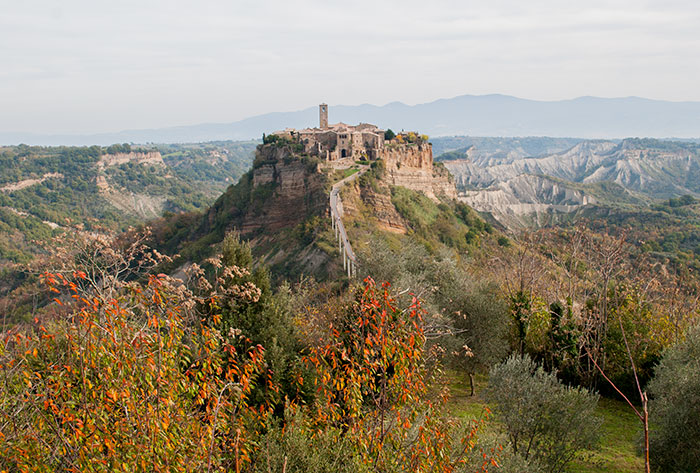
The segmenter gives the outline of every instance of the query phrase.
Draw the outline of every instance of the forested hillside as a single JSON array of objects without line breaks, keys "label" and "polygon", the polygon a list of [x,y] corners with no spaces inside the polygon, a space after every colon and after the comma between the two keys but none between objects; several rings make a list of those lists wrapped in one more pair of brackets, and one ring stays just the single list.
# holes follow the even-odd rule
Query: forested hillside
[{"label": "forested hillside", "polygon": [[0,262],[28,262],[39,250],[39,244],[62,232],[80,230],[94,232],[119,231],[170,212],[189,211],[206,208],[229,185],[237,181],[252,161],[253,142],[221,142],[207,144],[154,146],[133,148],[128,144],[105,147],[30,147],[25,145],[0,148]]}]

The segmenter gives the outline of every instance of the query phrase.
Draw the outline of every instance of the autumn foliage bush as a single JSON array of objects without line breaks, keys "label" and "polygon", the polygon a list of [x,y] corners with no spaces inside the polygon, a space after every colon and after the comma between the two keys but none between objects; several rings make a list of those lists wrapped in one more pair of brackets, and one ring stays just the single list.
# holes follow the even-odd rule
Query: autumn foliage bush
[{"label": "autumn foliage bush", "polygon": [[250,269],[219,258],[211,275],[194,264],[185,283],[163,274],[136,274],[120,279],[147,251],[143,248],[122,259],[111,242],[92,242],[91,255],[105,254],[110,258],[91,258],[85,270],[64,265],[57,271],[43,273],[42,280],[55,301],[33,325],[2,334],[0,350],[0,471],[155,471],[168,472],[205,471],[266,472],[323,471],[484,471],[496,462],[493,451],[481,452],[478,466],[472,467],[479,424],[464,424],[439,414],[446,392],[432,387],[427,373],[422,314],[418,301],[400,310],[386,286],[377,287],[371,279],[323,325],[313,318],[296,321],[304,332],[316,334],[294,355],[304,362],[293,385],[279,385],[266,349],[235,326],[238,316],[252,317],[250,309],[265,295],[248,276]]},{"label": "autumn foliage bush", "polygon": [[[476,440],[478,425],[459,422],[441,414],[448,392],[430,393],[425,364],[425,337],[423,333],[422,310],[416,297],[408,308],[401,310],[390,294],[388,283],[378,288],[370,278],[354,304],[337,323],[329,326],[325,344],[311,347],[305,360],[313,368],[316,397],[311,411],[312,429],[325,432],[332,430],[341,438],[351,440],[363,465],[370,471],[392,472],[411,471],[461,471],[465,468]],[[483,469],[496,463],[490,452],[484,455]]]},{"label": "autumn foliage bush", "polygon": [[[259,347],[242,354],[231,354],[230,347],[216,330],[183,318],[191,294],[177,286],[166,276],[151,276],[146,284],[131,284],[116,298],[104,304],[97,298],[81,292],[72,277],[47,273],[43,278],[50,290],[57,293],[56,303],[64,307],[54,319],[30,332],[6,335],[1,346],[3,372],[0,429],[2,466],[12,471],[202,471],[246,464],[251,439],[246,426],[265,418],[266,412],[248,406],[246,397],[263,371],[263,348]],[[79,281],[85,275],[77,271],[74,276]]]}]

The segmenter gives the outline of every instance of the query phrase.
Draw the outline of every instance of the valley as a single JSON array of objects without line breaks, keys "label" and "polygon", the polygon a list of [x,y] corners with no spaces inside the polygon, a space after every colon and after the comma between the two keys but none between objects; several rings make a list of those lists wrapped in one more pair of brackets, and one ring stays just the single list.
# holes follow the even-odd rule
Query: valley
[{"label": "valley", "polygon": [[236,181],[251,164],[255,142],[229,142],[200,145],[166,145],[132,149],[128,144],[105,147],[49,148],[22,146],[0,148],[0,209],[3,234],[0,238],[0,264],[7,262],[26,262],[42,251],[33,241],[46,243],[56,234],[68,229],[103,232],[116,232],[161,216],[166,212],[179,212],[200,209],[211,203],[225,188]]},{"label": "valley", "polygon": [[700,4],[697,0],[588,2],[316,1],[100,2],[36,0],[3,4],[0,30],[0,473],[700,473],[700,88]]},{"label": "valley", "polygon": [[[147,326],[132,325],[142,312],[166,315],[168,330],[156,331],[175,349],[164,368],[177,393],[169,402],[182,407],[196,385],[195,403],[217,410],[222,396],[207,395],[234,385],[249,391],[238,401],[229,398],[223,406],[230,415],[242,407],[246,420],[222,430],[222,442],[238,442],[235,431],[249,435],[249,472],[262,462],[300,461],[311,451],[334,459],[343,440],[335,426],[353,424],[346,453],[355,473],[379,417],[412,414],[385,434],[401,438],[434,421],[436,434],[424,443],[442,454],[444,469],[459,464],[477,472],[485,453],[495,471],[514,473],[553,471],[632,471],[644,462],[631,437],[636,421],[587,360],[594,356],[623,393],[635,397],[634,377],[653,388],[654,368],[669,347],[677,347],[699,314],[700,201],[694,179],[699,149],[695,144],[633,139],[616,141],[533,138],[429,138],[416,132],[391,133],[366,125],[344,129],[342,124],[331,127],[338,140],[334,147],[326,128],[266,134],[262,143],[228,142],[134,148],[129,145],[85,148],[3,148],[6,173],[1,176],[3,275],[0,298],[5,333],[19,335],[48,325],[49,336],[36,342],[41,349],[6,353],[30,358],[41,374],[41,356],[63,357],[50,340],[92,340],[90,346],[69,345],[73,353],[107,352],[123,366],[137,364],[141,345],[120,346],[118,340],[138,340]],[[529,456],[515,451],[507,395],[533,404],[520,418],[537,415],[548,427],[532,434],[546,442],[558,430],[577,437],[557,455],[538,448]],[[146,373],[142,381],[117,374],[90,382],[112,400],[111,383],[149,383],[158,376]],[[187,416],[153,416],[195,429],[211,421],[194,407]],[[166,430],[203,462],[209,451],[187,443],[195,437]],[[330,439],[328,446],[294,447],[289,442],[307,442],[321,431]],[[91,338],[91,326],[102,324],[103,313],[110,317],[106,330],[116,336]],[[468,446],[458,452],[436,440],[456,434]],[[382,446],[388,458],[400,458],[415,447]],[[358,396],[360,404],[324,403],[338,396]],[[128,442],[153,443],[136,428]],[[65,324],[62,319],[79,309],[80,324]],[[9,377],[4,388],[20,392],[18,377]],[[283,420],[277,412],[295,413],[304,423]],[[229,465],[222,443],[217,461]],[[131,410],[138,408],[125,398],[115,401]],[[248,426],[249,421],[268,429],[261,433]],[[112,442],[112,427],[102,426],[107,439]],[[34,416],[26,415],[23,426],[33,426]],[[10,433],[10,446],[23,441]],[[210,355],[195,359],[191,349]],[[323,415],[336,420],[315,424]],[[137,373],[157,368],[146,363]],[[391,404],[380,399],[391,391]],[[577,423],[560,420],[579,415]],[[445,151],[437,160],[433,148]],[[530,392],[513,391],[526,384]]]},{"label": "valley", "polygon": [[539,226],[558,221],[560,214],[580,211],[586,206],[647,209],[651,203],[683,195],[697,196],[700,189],[697,185],[700,168],[700,149],[697,144],[654,140],[626,139],[619,141],[582,141],[569,149],[552,154],[528,157],[518,156],[506,158],[490,156],[473,145],[458,152],[452,151],[440,158],[455,177],[462,199],[478,210],[491,213],[495,218],[508,227]]}]

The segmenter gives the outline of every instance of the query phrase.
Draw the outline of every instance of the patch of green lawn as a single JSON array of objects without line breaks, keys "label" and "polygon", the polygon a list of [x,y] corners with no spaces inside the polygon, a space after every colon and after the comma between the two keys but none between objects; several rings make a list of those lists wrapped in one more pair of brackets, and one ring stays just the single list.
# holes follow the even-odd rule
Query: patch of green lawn
[{"label": "patch of green lawn", "polygon": [[331,176],[331,183],[335,183],[354,174],[360,170],[356,167],[349,167],[351,168],[333,170]]},{"label": "patch of green lawn", "polygon": [[[583,452],[580,457],[570,465],[568,471],[572,473],[622,473],[643,471],[644,464],[643,459],[637,452],[640,433],[640,422],[630,408],[623,402],[614,399],[600,398],[596,413],[603,418],[600,443],[598,450]],[[448,407],[453,415],[466,419],[475,420],[480,419],[488,406],[481,396],[488,382],[487,375],[475,375],[475,395],[470,397],[469,378],[465,373],[450,370],[447,374],[451,390],[451,395]],[[498,422],[492,418],[484,425],[485,433],[494,433],[500,430]]]},{"label": "patch of green lawn", "polygon": [[345,170],[344,169],[344,173],[343,178],[349,177],[359,171],[359,169],[355,168],[349,168]]},{"label": "patch of green lawn", "polygon": [[591,472],[611,473],[624,472],[643,472],[644,464],[643,458],[637,452],[637,446],[640,438],[641,424],[639,420],[628,405],[621,401],[601,397],[596,413],[603,418],[599,450],[590,452],[589,458],[578,460],[571,465],[570,471],[578,473]]}]

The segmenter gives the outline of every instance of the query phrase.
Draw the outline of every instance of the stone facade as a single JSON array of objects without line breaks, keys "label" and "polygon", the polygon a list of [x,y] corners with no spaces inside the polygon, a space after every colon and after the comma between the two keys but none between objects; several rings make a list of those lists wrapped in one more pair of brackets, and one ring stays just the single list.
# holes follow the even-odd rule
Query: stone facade
[{"label": "stone facade", "polygon": [[328,161],[347,159],[354,160],[382,160],[384,163],[386,183],[393,186],[400,186],[424,193],[436,202],[441,197],[452,199],[457,197],[454,183],[446,169],[440,165],[434,165],[431,145],[428,141],[428,137],[414,132],[401,132],[390,140],[385,140],[385,131],[372,124],[363,123],[353,126],[342,123],[328,125],[328,109],[326,104],[320,104],[319,110],[320,127],[297,130],[289,128],[272,134],[298,144],[303,144],[303,154],[320,157]]},{"label": "stone facade", "polygon": [[319,127],[299,130],[288,128],[272,134],[303,144],[305,153],[314,156],[318,156],[330,161],[347,158],[355,160],[374,160],[380,158],[380,152],[384,146],[384,135],[385,131],[374,125],[363,123],[353,126],[342,123],[328,125],[328,108],[327,104],[320,104],[319,109]]}]

